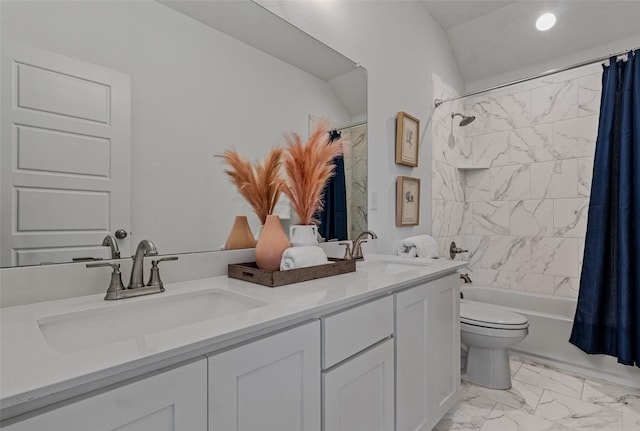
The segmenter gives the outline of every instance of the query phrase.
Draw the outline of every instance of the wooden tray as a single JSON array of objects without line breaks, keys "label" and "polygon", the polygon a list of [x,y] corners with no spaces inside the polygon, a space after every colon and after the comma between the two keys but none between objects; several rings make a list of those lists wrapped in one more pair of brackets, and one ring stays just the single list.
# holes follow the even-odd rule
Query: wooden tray
[{"label": "wooden tray", "polygon": [[270,287],[274,287],[316,279],[352,272],[356,269],[356,260],[329,258],[329,264],[282,271],[271,271],[259,269],[255,262],[228,265],[228,277],[259,284]]}]

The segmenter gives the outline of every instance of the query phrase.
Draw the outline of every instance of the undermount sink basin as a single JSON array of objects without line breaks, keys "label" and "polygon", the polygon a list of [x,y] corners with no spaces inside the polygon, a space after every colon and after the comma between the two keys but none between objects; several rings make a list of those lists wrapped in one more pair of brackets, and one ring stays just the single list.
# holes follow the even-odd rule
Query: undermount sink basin
[{"label": "undermount sink basin", "polygon": [[381,262],[376,269],[377,270],[386,274],[396,274],[408,271],[416,270],[416,266],[414,265],[400,263],[386,262]]},{"label": "undermount sink basin", "polygon": [[167,330],[257,308],[268,304],[267,302],[226,291],[225,290],[210,290],[163,297],[150,297],[133,302],[110,303],[100,308],[50,316],[39,319],[37,323],[48,345],[55,350],[63,353],[80,351],[131,339],[135,339]]},{"label": "undermount sink basin", "polygon": [[392,275],[398,274],[411,271],[414,271],[420,267],[428,266],[432,264],[432,262],[421,259],[416,259],[390,256],[388,257],[367,262],[362,267],[364,270]]}]

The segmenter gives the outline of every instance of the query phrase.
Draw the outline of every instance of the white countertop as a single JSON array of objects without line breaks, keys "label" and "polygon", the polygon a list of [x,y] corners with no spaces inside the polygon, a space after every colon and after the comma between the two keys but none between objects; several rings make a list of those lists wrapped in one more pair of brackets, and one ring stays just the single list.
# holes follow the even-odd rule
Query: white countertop
[{"label": "white countertop", "polygon": [[[198,356],[282,327],[316,318],[322,315],[417,283],[442,276],[466,265],[464,261],[412,259],[412,263],[425,263],[409,270],[390,275],[376,269],[383,261],[407,259],[381,255],[367,255],[365,262],[358,262],[356,272],[273,288],[232,279],[225,276],[167,284],[165,293],[116,301],[103,301],[103,294],[4,308],[0,309],[0,408],[7,409],[34,402],[60,392],[101,380],[107,384],[109,378],[164,362],[163,367],[173,359],[177,362],[185,359],[187,354]],[[269,304],[251,310],[200,322],[72,353],[60,353],[48,345],[37,323],[40,319],[65,313],[125,305],[211,289],[225,290],[265,301]]]}]

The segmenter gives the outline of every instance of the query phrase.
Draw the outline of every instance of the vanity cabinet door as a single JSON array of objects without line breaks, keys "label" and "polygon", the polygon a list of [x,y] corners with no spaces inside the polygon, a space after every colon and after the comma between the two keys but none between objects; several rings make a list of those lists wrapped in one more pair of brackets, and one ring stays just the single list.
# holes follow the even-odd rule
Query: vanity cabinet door
[{"label": "vanity cabinet door", "polygon": [[459,283],[458,274],[453,274],[397,293],[396,301],[396,431],[421,431],[430,430],[458,400],[460,395],[460,364]]},{"label": "vanity cabinet door", "polygon": [[389,338],[383,342],[328,371],[323,373],[324,401],[324,431],[388,431],[394,429],[394,360],[393,339]]},{"label": "vanity cabinet door", "polygon": [[437,417],[441,418],[456,404],[460,396],[460,330],[459,307],[459,274],[453,274],[435,281],[434,298],[433,326],[435,330],[433,335],[434,347],[430,352],[434,355],[435,371],[433,388],[434,394],[434,406]]},{"label": "vanity cabinet door", "polygon": [[319,431],[321,419],[320,338],[320,322],[315,321],[209,357],[209,431]]},{"label": "vanity cabinet door", "polygon": [[396,296],[396,431],[429,431],[436,422],[432,411],[430,390],[432,375],[431,371],[434,364],[431,357],[432,335],[430,328],[431,315],[433,311],[432,303],[433,299],[433,287],[431,282],[400,292]]},{"label": "vanity cabinet door", "polygon": [[49,431],[53,430],[76,431],[181,431],[186,430],[205,431],[207,427],[207,414],[206,359],[202,359],[152,376],[50,411],[3,428],[7,431]]}]

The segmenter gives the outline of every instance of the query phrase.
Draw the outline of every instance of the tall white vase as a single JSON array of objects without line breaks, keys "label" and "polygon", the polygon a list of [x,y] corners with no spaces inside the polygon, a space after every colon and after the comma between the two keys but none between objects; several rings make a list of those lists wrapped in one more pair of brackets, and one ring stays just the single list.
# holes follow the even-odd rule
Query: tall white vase
[{"label": "tall white vase", "polygon": [[318,245],[318,229],[316,225],[291,225],[290,228],[290,233],[289,238],[292,246],[299,246]]}]

